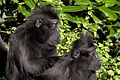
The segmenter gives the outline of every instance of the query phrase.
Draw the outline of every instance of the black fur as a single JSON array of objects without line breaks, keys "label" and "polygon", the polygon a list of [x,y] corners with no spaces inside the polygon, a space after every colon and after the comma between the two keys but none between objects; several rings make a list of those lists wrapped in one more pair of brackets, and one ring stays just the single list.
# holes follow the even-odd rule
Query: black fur
[{"label": "black fur", "polygon": [[88,35],[81,35],[81,38],[80,39],[75,41],[72,49],[68,56],[65,56],[61,58],[61,59],[57,61],[53,67],[47,70],[45,70],[44,74],[43,72],[42,79],[40,80],[97,80],[96,74],[96,70],[98,70],[100,68],[101,64],[101,62],[95,50],[96,50],[96,46],[93,43],[92,38]]},{"label": "black fur", "polygon": [[[57,24],[59,21],[59,19],[56,12],[52,10],[53,9],[49,6],[45,6],[41,8],[36,8],[33,12],[32,16],[29,17],[28,21],[27,21],[18,27],[13,34],[11,34],[9,41],[10,42],[9,51],[7,56],[7,60],[6,73],[7,80],[38,80],[37,77],[39,77],[42,73],[45,70],[50,67],[55,63],[58,58],[52,56],[58,56],[56,49],[56,45],[60,42],[60,34],[57,28]],[[50,58],[49,60],[49,57],[53,57],[52,59]]]}]

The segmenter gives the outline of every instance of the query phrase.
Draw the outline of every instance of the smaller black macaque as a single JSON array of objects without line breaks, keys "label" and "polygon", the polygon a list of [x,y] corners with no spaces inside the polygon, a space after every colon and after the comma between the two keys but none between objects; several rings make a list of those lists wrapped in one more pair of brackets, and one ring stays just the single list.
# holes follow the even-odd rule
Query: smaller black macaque
[{"label": "smaller black macaque", "polygon": [[61,59],[60,59],[56,62],[52,68],[48,68],[50,69],[44,71],[42,76],[41,77],[43,78],[39,80],[97,80],[96,74],[96,70],[98,70],[100,68],[101,64],[101,62],[97,54],[96,50],[97,46],[96,47],[93,43],[92,37],[87,34],[85,35],[81,34],[81,35],[80,39],[75,41],[73,47],[68,55],[66,56],[61,57]]}]

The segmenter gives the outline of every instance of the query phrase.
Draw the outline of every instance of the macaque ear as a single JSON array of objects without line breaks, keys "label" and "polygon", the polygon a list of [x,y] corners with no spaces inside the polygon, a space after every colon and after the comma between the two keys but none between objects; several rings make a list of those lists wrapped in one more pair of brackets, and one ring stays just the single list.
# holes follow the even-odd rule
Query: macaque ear
[{"label": "macaque ear", "polygon": [[42,24],[42,20],[40,19],[38,20],[37,20],[35,24],[37,28],[38,27],[39,28]]},{"label": "macaque ear", "polygon": [[80,51],[77,50],[76,49],[72,55],[73,58],[79,58],[80,56]]}]

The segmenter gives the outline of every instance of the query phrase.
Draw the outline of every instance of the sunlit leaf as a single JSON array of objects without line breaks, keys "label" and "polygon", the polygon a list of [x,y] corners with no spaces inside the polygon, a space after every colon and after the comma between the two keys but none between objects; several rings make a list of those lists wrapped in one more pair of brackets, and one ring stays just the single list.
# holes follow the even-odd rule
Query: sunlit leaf
[{"label": "sunlit leaf", "polygon": [[105,14],[105,15],[115,21],[117,18],[116,12],[115,14],[113,11],[106,7],[102,6],[103,7],[99,7],[97,8]]},{"label": "sunlit leaf", "polygon": [[34,0],[35,3],[39,2],[37,1],[39,0]]},{"label": "sunlit leaf", "polygon": [[33,1],[31,0],[25,0],[25,4],[27,5],[32,9],[34,9],[35,5]]},{"label": "sunlit leaf", "polygon": [[87,6],[63,6],[62,8],[64,12],[76,12],[80,11],[85,10]]},{"label": "sunlit leaf", "polygon": [[18,9],[18,11],[22,13],[24,15],[26,16],[24,17],[29,17],[30,16],[30,12],[28,12],[24,6],[20,6],[20,4],[17,9]]},{"label": "sunlit leaf", "polygon": [[74,16],[76,17],[74,17],[68,14],[66,14],[66,19],[67,19],[72,22],[77,23],[83,23],[84,21],[83,17]]},{"label": "sunlit leaf", "polygon": [[43,0],[41,1],[51,2],[54,0]]},{"label": "sunlit leaf", "polygon": [[99,42],[99,47],[104,47],[104,45],[100,43]]},{"label": "sunlit leaf", "polygon": [[89,1],[91,0],[75,0],[75,5],[87,5],[92,2]]},{"label": "sunlit leaf", "polygon": [[117,70],[117,73],[120,74],[120,70]]},{"label": "sunlit leaf", "polygon": [[14,1],[16,3],[20,2],[17,0],[11,0]]},{"label": "sunlit leaf", "polygon": [[102,21],[93,14],[92,13],[92,17],[95,23],[101,23]]},{"label": "sunlit leaf", "polygon": [[108,7],[114,6],[116,3],[106,3],[105,6]]},{"label": "sunlit leaf", "polygon": [[110,70],[108,72],[109,75],[113,76],[114,75],[114,71]]},{"label": "sunlit leaf", "polygon": [[113,7],[109,7],[109,10],[110,8],[113,12],[117,13],[120,13],[120,7],[119,6],[115,6]]},{"label": "sunlit leaf", "polygon": [[115,3],[119,1],[117,0],[103,0],[104,2],[109,3]]},{"label": "sunlit leaf", "polygon": [[116,33],[114,29],[112,28],[110,28],[110,36],[113,37],[114,37],[115,32]]}]

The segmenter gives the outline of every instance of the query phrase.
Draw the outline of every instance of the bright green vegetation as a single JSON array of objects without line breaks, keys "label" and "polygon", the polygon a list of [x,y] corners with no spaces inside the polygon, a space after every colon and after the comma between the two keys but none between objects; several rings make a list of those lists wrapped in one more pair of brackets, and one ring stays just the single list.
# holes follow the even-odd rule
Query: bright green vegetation
[{"label": "bright green vegetation", "polygon": [[[67,53],[71,49],[73,41],[79,38],[79,33],[80,31],[84,32],[88,31],[88,30],[92,32],[93,34],[95,45],[97,45],[98,46],[97,51],[100,58],[102,62],[102,66],[100,70],[97,71],[98,80],[120,80],[120,0],[8,0],[0,0],[0,29],[2,30],[1,34],[2,38],[6,41],[6,47],[7,45],[8,36],[17,28],[15,27],[19,25],[22,23],[29,17],[31,13],[30,11],[34,9],[36,5],[37,6],[42,6],[48,4],[50,4],[54,6],[54,8],[58,10],[59,16],[61,21],[60,22],[58,26],[59,30],[61,34],[61,43],[57,46],[58,48],[59,55],[63,55]],[[3,80],[5,79],[0,79]]]}]

